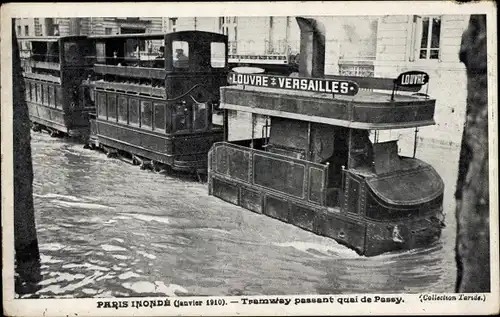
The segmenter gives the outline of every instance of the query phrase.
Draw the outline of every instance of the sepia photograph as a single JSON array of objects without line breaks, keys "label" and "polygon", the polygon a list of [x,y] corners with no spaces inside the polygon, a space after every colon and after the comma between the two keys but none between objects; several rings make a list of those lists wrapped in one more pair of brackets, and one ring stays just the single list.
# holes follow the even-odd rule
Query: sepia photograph
[{"label": "sepia photograph", "polygon": [[493,2],[455,3],[392,2],[394,6],[373,2],[182,3],[36,4],[10,3],[2,7],[2,182],[3,300],[5,316],[232,315],[433,314],[499,312],[498,245],[496,9]]}]

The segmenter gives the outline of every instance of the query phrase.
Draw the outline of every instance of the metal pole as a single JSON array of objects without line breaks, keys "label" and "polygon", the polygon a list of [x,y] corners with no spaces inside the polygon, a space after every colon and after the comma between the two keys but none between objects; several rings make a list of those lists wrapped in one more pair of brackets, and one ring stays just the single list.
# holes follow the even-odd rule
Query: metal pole
[{"label": "metal pole", "polygon": [[311,122],[308,122],[307,139],[307,147],[306,160],[310,161],[311,155]]},{"label": "metal pole", "polygon": [[416,154],[417,145],[417,141],[418,127],[415,128],[414,137],[414,143],[413,158],[415,158]]},{"label": "metal pole", "polygon": [[228,111],[227,109],[223,109],[223,125],[224,137],[224,141],[227,142],[228,140]]},{"label": "metal pole", "polygon": [[252,113],[251,116],[251,141],[250,146],[253,150],[254,146],[254,134],[255,124],[256,118],[254,113]]}]

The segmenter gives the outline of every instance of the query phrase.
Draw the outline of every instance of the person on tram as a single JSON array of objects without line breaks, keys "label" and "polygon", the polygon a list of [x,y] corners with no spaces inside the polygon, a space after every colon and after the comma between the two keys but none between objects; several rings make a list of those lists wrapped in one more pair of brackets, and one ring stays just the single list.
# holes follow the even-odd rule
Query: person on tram
[{"label": "person on tram", "polygon": [[164,68],[165,59],[164,52],[165,48],[166,47],[162,46],[159,48],[158,55],[155,59],[154,63],[154,67],[156,68]]},{"label": "person on tram", "polygon": [[189,67],[188,66],[188,57],[184,54],[184,50],[182,49],[176,49],[176,55],[174,59],[174,67],[183,68]]}]

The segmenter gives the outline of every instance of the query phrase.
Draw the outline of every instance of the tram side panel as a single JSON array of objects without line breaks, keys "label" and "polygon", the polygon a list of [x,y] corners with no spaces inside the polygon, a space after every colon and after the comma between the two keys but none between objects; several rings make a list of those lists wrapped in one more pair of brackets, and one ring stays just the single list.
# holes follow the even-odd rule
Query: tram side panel
[{"label": "tram side panel", "polygon": [[39,126],[53,132],[59,131],[74,136],[81,136],[88,135],[89,120],[88,113],[93,111],[93,104],[81,102],[80,87],[83,80],[90,74],[92,61],[86,59],[89,52],[89,44],[85,37],[71,37],[69,38],[60,38],[54,42],[46,41],[42,38],[32,41],[33,54],[25,64],[25,80],[27,88],[26,95],[30,112],[30,119]]},{"label": "tram side panel", "polygon": [[209,154],[210,159],[209,172],[209,194],[220,198],[226,201],[257,213],[263,214],[320,235],[336,239],[339,243],[351,246],[358,252],[363,254],[365,250],[365,237],[366,227],[358,218],[362,215],[346,212],[338,208],[328,208],[326,204],[327,189],[328,167],[324,165],[233,144],[223,142],[214,144]]},{"label": "tram side panel", "polygon": [[207,153],[213,143],[222,139],[222,131],[214,130],[210,128],[208,104],[197,105],[197,109],[205,107],[205,111],[192,112],[193,104],[189,101],[188,97],[179,99],[177,103],[169,102],[161,99],[115,92],[96,90],[97,117],[92,123],[93,139],[95,143],[117,149],[170,166],[176,170],[185,171],[200,170],[206,169]]},{"label": "tram side panel", "polygon": [[26,90],[29,112],[31,121],[59,131],[67,133],[68,131],[66,124],[64,113],[64,105],[63,90],[60,84],[43,81],[34,80],[30,79],[26,79]]}]

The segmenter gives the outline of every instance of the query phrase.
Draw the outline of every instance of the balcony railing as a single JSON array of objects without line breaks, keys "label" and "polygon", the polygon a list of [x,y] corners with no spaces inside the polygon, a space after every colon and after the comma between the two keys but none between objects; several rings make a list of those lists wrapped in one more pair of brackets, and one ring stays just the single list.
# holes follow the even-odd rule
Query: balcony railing
[{"label": "balcony railing", "polygon": [[346,76],[374,77],[374,63],[373,65],[374,59],[367,57],[362,57],[358,58],[349,59],[349,60],[342,58],[339,59],[339,75]]},{"label": "balcony railing", "polygon": [[229,49],[229,54],[260,55],[284,55],[288,56],[291,51],[291,42],[284,40],[268,41],[270,40],[254,41],[250,40],[242,41],[229,41],[228,45]]}]

